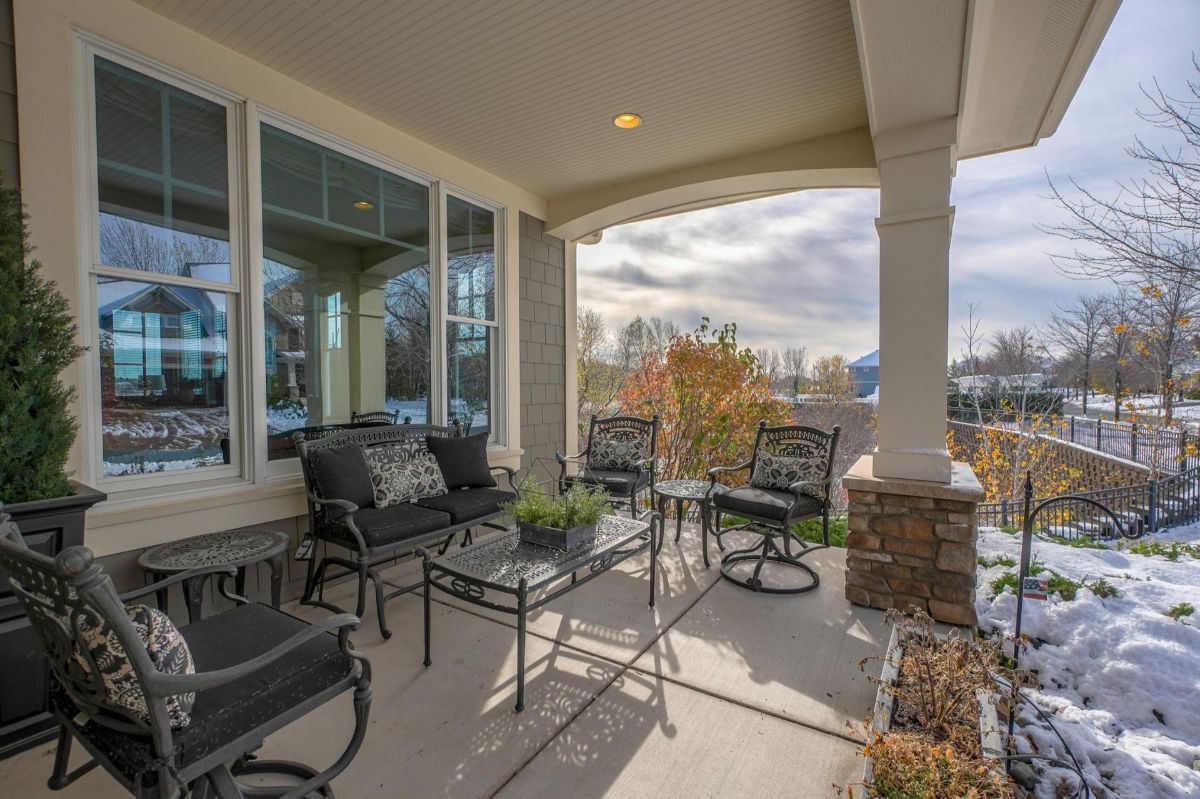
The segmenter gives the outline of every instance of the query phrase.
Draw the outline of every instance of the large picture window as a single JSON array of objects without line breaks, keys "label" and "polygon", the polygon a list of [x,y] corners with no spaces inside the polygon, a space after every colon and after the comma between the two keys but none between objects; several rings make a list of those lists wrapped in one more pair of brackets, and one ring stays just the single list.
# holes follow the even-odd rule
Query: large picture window
[{"label": "large picture window", "polygon": [[151,490],[183,482],[263,482],[295,472],[294,435],[386,421],[443,424],[453,421],[496,442],[503,440],[498,385],[502,345],[500,207],[196,80],[81,35],[91,111],[87,166],[95,181],[87,204],[91,238],[89,264],[90,387],[86,389],[87,475],[111,492]]},{"label": "large picture window", "polygon": [[269,124],[261,125],[264,331],[265,335],[268,459],[295,457],[292,435],[298,430],[309,432],[353,422],[356,414],[390,412],[400,421],[423,422],[430,420],[430,347],[429,187],[332,150]]},{"label": "large picture window", "polygon": [[[100,390],[101,478],[218,468],[233,460],[228,371],[231,299],[233,295],[230,225],[228,107],[100,57],[94,58],[95,148],[98,246],[94,280],[97,315]],[[211,290],[214,283],[229,285],[229,291]]]}]

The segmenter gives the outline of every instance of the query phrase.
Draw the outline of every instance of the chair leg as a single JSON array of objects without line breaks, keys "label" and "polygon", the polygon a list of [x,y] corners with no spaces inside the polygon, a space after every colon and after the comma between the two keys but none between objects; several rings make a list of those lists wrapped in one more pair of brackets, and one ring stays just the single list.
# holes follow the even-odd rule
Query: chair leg
[{"label": "chair leg", "polygon": [[366,592],[368,576],[368,566],[366,560],[360,557],[358,560],[358,575],[357,579],[358,585],[358,594],[355,615],[361,619],[364,613],[366,604]]},{"label": "chair leg", "polygon": [[381,635],[385,640],[390,639],[392,634],[387,626],[386,613],[386,599],[383,588],[383,582],[377,573],[371,570],[370,575],[374,589],[377,608],[378,624]]},{"label": "chair leg", "polygon": [[223,764],[209,771],[206,776],[212,788],[217,799],[244,799],[244,795],[238,786],[228,766]]},{"label": "chair leg", "polygon": [[303,596],[303,601],[311,600],[315,585],[316,563],[317,559],[316,554],[317,541],[314,539],[307,563],[305,585]]}]

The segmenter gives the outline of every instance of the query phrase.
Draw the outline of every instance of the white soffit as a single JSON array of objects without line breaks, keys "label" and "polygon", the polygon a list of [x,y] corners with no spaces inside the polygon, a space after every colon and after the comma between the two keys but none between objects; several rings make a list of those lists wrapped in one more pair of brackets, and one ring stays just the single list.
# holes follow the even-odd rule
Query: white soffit
[{"label": "white soffit", "polygon": [[[850,5],[844,0],[476,0],[469,2],[315,0],[138,0],[142,5],[405,132],[544,197],[559,197],[866,126],[867,114]],[[632,132],[616,129],[611,117],[627,110],[643,115],[646,123]]]}]

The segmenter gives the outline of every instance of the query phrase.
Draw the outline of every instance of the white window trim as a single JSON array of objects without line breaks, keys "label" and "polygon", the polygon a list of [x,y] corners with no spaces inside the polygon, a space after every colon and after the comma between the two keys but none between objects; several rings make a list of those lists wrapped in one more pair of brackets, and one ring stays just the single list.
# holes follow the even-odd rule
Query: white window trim
[{"label": "white window trim", "polygon": [[[108,277],[144,283],[185,286],[226,295],[227,384],[226,393],[231,445],[230,464],[141,475],[105,476],[103,472],[103,414],[98,357],[88,356],[83,359],[83,385],[80,389],[85,480],[104,491],[130,497],[158,489],[245,483],[248,464],[244,447],[239,446],[245,427],[242,374],[244,337],[247,329],[241,310],[245,257],[243,176],[244,104],[240,97],[155,63],[125,49],[79,32],[76,51],[80,90],[77,100],[77,141],[82,163],[78,208],[79,213],[81,281],[79,326],[85,344],[93,354],[99,351],[97,277]],[[228,283],[178,277],[101,264],[99,257],[99,212],[95,90],[95,60],[97,56],[226,108],[227,179],[229,215],[230,279]]]},{"label": "white window trim", "polygon": [[[78,29],[75,42],[77,84],[75,141],[81,165],[76,186],[79,236],[79,325],[84,345],[98,352],[96,275],[191,287],[226,294],[229,343],[227,401],[230,417],[231,464],[147,475],[103,477],[103,436],[99,359],[90,355],[82,358],[81,423],[82,478],[110,494],[117,503],[174,495],[187,496],[298,481],[299,465],[296,458],[267,462],[264,326],[261,274],[262,270],[261,123],[265,123],[429,188],[430,337],[431,341],[430,424],[447,424],[447,322],[458,321],[496,328],[489,403],[491,437],[489,451],[508,453],[511,440],[508,381],[510,331],[508,327],[508,246],[506,206],[276,110]],[[99,242],[94,59],[96,55],[226,107],[229,178],[230,283],[224,283],[149,273],[98,264]],[[448,315],[445,202],[451,195],[489,209],[495,214],[495,321]]]}]

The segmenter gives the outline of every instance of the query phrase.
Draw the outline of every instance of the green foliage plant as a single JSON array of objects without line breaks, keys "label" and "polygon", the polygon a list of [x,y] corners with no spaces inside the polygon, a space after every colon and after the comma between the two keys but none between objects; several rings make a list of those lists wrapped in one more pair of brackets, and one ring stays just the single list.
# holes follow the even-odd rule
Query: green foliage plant
[{"label": "green foliage plant", "polygon": [[1195,606],[1187,602],[1181,602],[1170,609],[1166,615],[1178,621],[1186,617],[1192,616],[1195,612]]},{"label": "green foliage plant", "polygon": [[76,344],[77,328],[66,299],[54,283],[42,277],[40,263],[30,258],[25,212],[16,189],[0,189],[0,502],[17,503],[65,496],[73,493],[65,467],[77,430],[77,422],[69,410],[75,396],[74,388],[63,385],[60,373],[85,351]]},{"label": "green foliage plant", "polygon": [[553,496],[550,492],[543,490],[527,479],[522,485],[519,499],[508,503],[502,507],[518,521],[549,528],[565,529],[596,524],[602,516],[610,512],[609,495],[607,491],[591,489],[580,483],[575,484],[561,496]]}]

